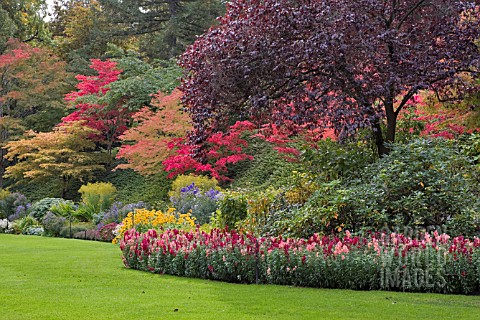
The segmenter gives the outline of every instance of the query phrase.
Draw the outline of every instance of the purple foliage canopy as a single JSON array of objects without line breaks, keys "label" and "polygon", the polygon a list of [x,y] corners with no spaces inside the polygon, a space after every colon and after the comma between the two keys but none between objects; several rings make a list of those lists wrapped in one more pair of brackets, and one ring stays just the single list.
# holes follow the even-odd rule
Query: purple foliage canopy
[{"label": "purple foliage canopy", "polygon": [[[480,38],[480,10],[477,1],[427,0],[332,0],[328,1],[296,0],[236,0],[230,2],[225,16],[221,18],[218,25],[202,36],[181,56],[180,63],[186,72],[181,87],[184,94],[183,101],[192,117],[194,129],[190,137],[190,143],[203,144],[213,132],[226,129],[233,121],[248,119],[259,125],[273,123],[293,128],[320,128],[333,127],[340,138],[353,135],[362,127],[372,127],[380,155],[388,152],[384,142],[394,142],[397,116],[410,98],[420,90],[427,89],[443,92],[454,85],[456,94],[473,89],[464,81],[466,72],[475,75],[480,66],[479,48],[475,42]],[[386,118],[386,132],[382,132],[382,120]]]}]

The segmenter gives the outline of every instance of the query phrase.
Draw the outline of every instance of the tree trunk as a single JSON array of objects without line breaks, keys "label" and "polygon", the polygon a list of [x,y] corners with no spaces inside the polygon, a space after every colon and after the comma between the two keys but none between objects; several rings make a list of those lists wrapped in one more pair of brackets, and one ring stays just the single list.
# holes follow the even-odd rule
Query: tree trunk
[{"label": "tree trunk", "polygon": [[397,115],[394,110],[393,99],[393,95],[390,101],[390,102],[386,104],[385,109],[387,121],[387,128],[386,137],[385,141],[389,143],[393,143],[395,140],[396,127],[397,119]]},{"label": "tree trunk", "polygon": [[3,189],[3,185],[4,181],[3,177],[5,173],[6,167],[6,163],[5,159],[6,151],[5,149],[0,147],[0,189]]},{"label": "tree trunk", "polygon": [[65,199],[66,199],[66,195],[68,190],[68,178],[65,176],[63,176],[62,179],[63,179],[62,188],[62,198]]},{"label": "tree trunk", "polygon": [[383,137],[383,134],[379,119],[372,125],[372,129],[375,140],[375,143],[377,147],[377,151],[379,156],[382,157],[386,155],[390,152],[390,149],[385,145],[385,141]]},{"label": "tree trunk", "polygon": [[385,108],[387,123],[386,134],[384,138],[380,121],[378,118],[372,126],[373,133],[375,138],[375,143],[377,147],[378,155],[381,157],[390,153],[391,149],[385,145],[390,142],[390,144],[395,142],[396,127],[397,121],[397,115],[394,111],[393,104],[393,99],[390,105],[388,102]]}]

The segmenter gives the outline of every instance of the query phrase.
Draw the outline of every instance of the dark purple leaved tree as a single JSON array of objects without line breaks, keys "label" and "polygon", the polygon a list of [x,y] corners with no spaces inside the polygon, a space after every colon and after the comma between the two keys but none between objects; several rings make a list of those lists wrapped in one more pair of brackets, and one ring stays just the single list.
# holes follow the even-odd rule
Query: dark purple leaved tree
[{"label": "dark purple leaved tree", "polygon": [[340,138],[355,134],[360,127],[372,128],[380,156],[388,152],[385,142],[394,142],[397,118],[408,100],[420,90],[428,89],[446,93],[445,87],[457,94],[467,90],[465,78],[467,74],[475,77],[480,65],[479,49],[476,43],[480,37],[480,10],[477,2],[444,0],[333,0],[329,1],[301,0],[236,0],[230,2],[226,15],[220,19],[220,24],[198,39],[181,57],[180,64],[186,69],[181,89],[184,93],[183,101],[191,114],[194,126],[190,142],[201,144],[215,131],[223,130],[236,120],[251,119],[258,124],[273,123],[295,128],[333,127]]}]

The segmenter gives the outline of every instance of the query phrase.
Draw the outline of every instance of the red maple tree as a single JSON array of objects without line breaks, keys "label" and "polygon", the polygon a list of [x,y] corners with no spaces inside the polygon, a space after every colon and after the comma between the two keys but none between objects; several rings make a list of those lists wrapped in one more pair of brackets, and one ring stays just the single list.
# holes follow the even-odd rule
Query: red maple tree
[{"label": "red maple tree", "polygon": [[88,126],[100,132],[99,134],[91,137],[106,146],[107,153],[111,154],[114,144],[118,141],[118,137],[128,128],[127,125],[131,118],[132,112],[127,109],[122,107],[121,102],[116,107],[109,107],[108,105],[96,103],[96,98],[103,96],[109,91],[108,84],[117,81],[122,71],[118,69],[116,62],[110,61],[102,61],[98,59],[92,59],[90,67],[96,71],[97,75],[93,76],[77,75],[76,77],[79,82],[75,88],[79,89],[66,95],[65,100],[73,104],[76,110],[66,117],[62,119],[64,123],[79,121],[85,121]]}]

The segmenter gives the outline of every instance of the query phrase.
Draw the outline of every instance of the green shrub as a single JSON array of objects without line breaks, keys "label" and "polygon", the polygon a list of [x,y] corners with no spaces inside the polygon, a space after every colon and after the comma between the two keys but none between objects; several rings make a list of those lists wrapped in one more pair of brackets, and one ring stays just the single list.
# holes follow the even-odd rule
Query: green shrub
[{"label": "green shrub", "polygon": [[66,222],[66,218],[61,216],[57,216],[53,213],[52,212],[48,212],[41,220],[45,233],[46,236],[58,237],[59,236],[61,231],[64,227]]},{"label": "green shrub", "polygon": [[41,236],[44,234],[44,229],[42,226],[38,226],[38,225],[36,226],[31,226],[26,228],[22,233],[26,235],[30,235]]},{"label": "green shrub", "polygon": [[262,191],[250,192],[246,194],[247,200],[247,213],[246,218],[238,222],[237,221],[237,229],[248,232],[257,235],[266,233],[265,230],[270,217],[277,211],[280,209],[277,204],[279,199],[285,194],[280,190],[272,188],[267,189]]},{"label": "green shrub", "polygon": [[8,190],[4,189],[0,189],[0,201],[5,199],[9,194],[10,196],[10,192]]},{"label": "green shrub", "polygon": [[33,204],[30,209],[30,215],[35,218],[35,219],[40,220],[50,211],[52,207],[58,205],[62,203],[66,203],[68,201],[61,198],[45,198],[33,203]]},{"label": "green shrub", "polygon": [[326,138],[326,140],[320,140],[314,148],[308,145],[304,146],[301,153],[301,162],[303,167],[307,169],[309,173],[314,175],[319,179],[323,181],[327,181],[347,179],[354,179],[359,177],[364,168],[373,163],[376,159],[375,153],[370,144],[367,140],[359,140],[352,142],[339,143]]},{"label": "green shrub", "polygon": [[224,193],[223,197],[218,201],[218,209],[215,218],[214,223],[216,227],[233,229],[236,228],[236,224],[247,217],[247,196],[240,192],[236,191],[230,191]]},{"label": "green shrub", "polygon": [[261,191],[269,187],[277,188],[286,184],[290,176],[292,171],[298,170],[302,170],[302,164],[287,161],[283,155],[274,150],[272,144],[262,140],[245,137],[249,144],[246,150],[246,154],[253,155],[254,159],[251,161],[242,161],[236,164],[229,166],[229,177],[234,181],[230,184],[232,188],[255,190]]},{"label": "green shrub", "polygon": [[[34,202],[38,201],[44,198],[58,198],[62,197],[62,188],[61,181],[56,177],[51,178],[46,178],[39,181],[24,180],[18,181],[8,181],[11,190],[17,192],[24,194],[27,198]],[[82,183],[78,180],[72,180],[69,184],[69,189],[65,197],[67,199],[78,201],[79,199],[79,195],[77,191]]]},{"label": "green shrub", "polygon": [[68,200],[65,201],[58,204],[54,205],[50,208],[50,212],[51,212],[57,216],[68,218],[74,216],[77,209],[77,207],[72,201]]},{"label": "green shrub", "polygon": [[[480,234],[480,210],[478,193],[477,172],[468,159],[450,141],[416,139],[405,145],[394,145],[391,153],[375,163],[369,165],[363,170],[358,179],[348,180],[334,180],[330,182],[317,182],[315,186],[316,191],[304,202],[298,200],[299,206],[285,206],[270,215],[264,233],[306,237],[316,233],[326,234],[347,229],[354,232],[373,230],[404,230],[406,227],[417,232],[435,229],[447,230],[453,235],[462,234],[472,236]],[[289,192],[297,190],[290,187]]]},{"label": "green shrub", "polygon": [[43,229],[37,220],[31,216],[27,216],[25,217],[17,220],[14,225],[14,230],[16,234],[25,234],[36,235],[40,235],[43,233]]},{"label": "green shrub", "polygon": [[157,208],[161,208],[169,199],[168,193],[170,190],[172,181],[167,178],[167,172],[161,171],[156,174],[147,176],[143,176],[129,169],[130,170],[118,170],[108,173],[105,179],[113,184],[117,189],[117,194],[116,201],[124,203],[136,203],[142,201],[147,203]]},{"label": "green shrub", "polygon": [[25,217],[28,213],[31,204],[30,204],[28,200],[23,194],[15,192],[16,193],[3,192],[2,197],[0,200],[0,218],[7,218],[11,221],[17,220],[17,219]]},{"label": "green shrub", "polygon": [[117,190],[113,184],[108,182],[97,182],[93,183],[89,183],[80,187],[79,192],[82,196],[82,203],[93,206],[99,212],[108,209],[114,201]]},{"label": "green shrub", "polygon": [[400,226],[407,226],[428,228],[434,226],[444,226],[453,219],[464,219],[459,217],[471,213],[478,216],[469,218],[477,219],[480,211],[479,200],[474,193],[478,186],[474,182],[475,170],[468,158],[462,155],[452,141],[439,140],[417,139],[406,145],[395,145],[389,154],[367,168],[363,174],[360,183],[351,187],[354,191],[359,185],[362,190],[356,196],[367,201],[373,201],[371,210],[385,213],[389,227]]},{"label": "green shrub", "polygon": [[79,192],[82,196],[82,203],[78,207],[75,213],[76,218],[82,221],[88,222],[93,220],[94,216],[109,209],[113,203],[116,195],[116,189],[112,183],[100,182],[94,183],[89,183],[80,187]]},{"label": "green shrub", "polygon": [[303,206],[296,211],[294,218],[289,221],[287,232],[290,236],[299,237],[308,237],[315,233],[325,234],[334,231],[340,232],[345,226],[345,222],[340,215],[345,205],[346,198],[344,190],[340,190],[341,183],[338,179],[333,181],[319,185],[316,191],[307,201]]},{"label": "green shrub", "polygon": [[218,187],[218,181],[214,178],[210,178],[206,176],[200,176],[202,175],[196,176],[191,174],[189,175],[180,175],[172,182],[171,191],[168,193],[170,197],[179,198],[181,197],[181,190],[186,187],[192,185],[192,182],[201,192],[205,192],[211,189],[221,191],[221,188]]}]

